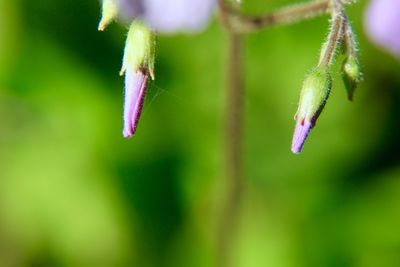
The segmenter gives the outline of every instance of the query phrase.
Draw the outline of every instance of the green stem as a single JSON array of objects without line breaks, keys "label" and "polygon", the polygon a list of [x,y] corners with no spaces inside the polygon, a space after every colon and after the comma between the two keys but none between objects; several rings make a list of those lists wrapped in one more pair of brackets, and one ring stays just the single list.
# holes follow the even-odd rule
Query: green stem
[{"label": "green stem", "polygon": [[331,0],[332,6],[331,12],[332,12],[331,26],[329,34],[327,40],[323,45],[321,53],[320,60],[317,67],[329,67],[332,63],[337,49],[343,37],[344,23],[344,17],[345,15],[342,7],[342,3],[338,0]]},{"label": "green stem", "polygon": [[[229,39],[228,60],[227,87],[226,90],[227,95],[226,108],[226,152],[225,156],[226,160],[226,197],[224,202],[218,227],[218,242],[217,246],[218,260],[218,267],[228,267],[232,266],[230,261],[233,239],[235,233],[239,210],[242,197],[243,175],[242,149],[243,141],[244,107],[244,76],[242,59],[243,53],[242,36],[229,28],[227,30]],[[223,10],[220,15],[224,16]]]},{"label": "green stem", "polygon": [[[307,3],[297,4],[279,9],[268,13],[257,16],[244,14],[239,10],[235,8],[230,4],[224,1],[220,1],[220,6],[222,22],[225,26],[227,28],[239,33],[251,32],[277,25],[289,24],[313,18],[320,15],[326,14],[331,10],[332,4],[331,0],[315,0]],[[337,1],[341,4],[351,4],[355,2],[351,0],[343,0]]]}]

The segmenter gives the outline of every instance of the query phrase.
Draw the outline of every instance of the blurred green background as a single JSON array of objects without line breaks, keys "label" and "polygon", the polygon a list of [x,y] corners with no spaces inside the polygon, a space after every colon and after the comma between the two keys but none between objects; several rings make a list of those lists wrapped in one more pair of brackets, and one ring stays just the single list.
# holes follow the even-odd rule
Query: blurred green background
[{"label": "blurred green background", "polygon": [[[224,189],[223,136],[226,36],[215,20],[207,31],[195,36],[175,36],[159,37],[157,55],[157,80],[151,85],[138,133],[131,141],[122,138],[123,79],[118,76],[126,31],[125,27],[114,24],[104,34],[96,31],[100,10],[98,1],[66,0],[0,0],[0,266],[103,267],[135,266],[142,267],[215,267],[216,249],[216,227]],[[323,17],[291,26],[277,27],[246,36],[246,66],[245,191],[231,256],[237,267],[389,267],[400,266],[400,63],[372,45],[365,36],[362,23],[366,0],[347,9],[359,38],[365,77],[353,103],[348,102],[340,76],[336,75],[333,93],[302,154],[297,157],[289,151],[299,90],[306,73],[317,63],[319,49],[327,31],[328,19]],[[249,11],[258,13],[297,1],[289,0],[247,0],[244,7]],[[343,58],[339,56],[337,74]]]}]

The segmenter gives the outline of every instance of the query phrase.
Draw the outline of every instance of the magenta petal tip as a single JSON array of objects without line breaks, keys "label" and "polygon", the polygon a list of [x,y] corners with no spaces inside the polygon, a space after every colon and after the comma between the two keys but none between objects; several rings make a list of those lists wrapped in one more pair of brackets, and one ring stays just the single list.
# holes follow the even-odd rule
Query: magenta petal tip
[{"label": "magenta petal tip", "polygon": [[305,142],[310,132],[314,125],[313,123],[307,120],[306,121],[302,120],[298,120],[296,124],[295,130],[292,142],[292,146],[291,149],[293,153],[298,154],[301,152]]}]

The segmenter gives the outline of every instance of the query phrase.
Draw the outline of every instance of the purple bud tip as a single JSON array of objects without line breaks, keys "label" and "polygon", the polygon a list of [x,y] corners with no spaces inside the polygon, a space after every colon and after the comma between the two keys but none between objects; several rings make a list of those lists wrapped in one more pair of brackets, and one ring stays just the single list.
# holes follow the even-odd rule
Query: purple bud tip
[{"label": "purple bud tip", "polygon": [[143,104],[147,89],[148,81],[148,76],[147,72],[143,72],[139,70],[135,71],[128,68],[125,75],[125,92],[124,115],[124,122],[123,135],[126,139],[132,137],[135,133],[142,111]]},{"label": "purple bud tip", "polygon": [[298,154],[300,153],[307,138],[310,132],[314,125],[315,124],[311,122],[308,120],[300,119],[298,120],[297,120],[294,134],[292,142],[292,147],[291,149],[293,153]]}]

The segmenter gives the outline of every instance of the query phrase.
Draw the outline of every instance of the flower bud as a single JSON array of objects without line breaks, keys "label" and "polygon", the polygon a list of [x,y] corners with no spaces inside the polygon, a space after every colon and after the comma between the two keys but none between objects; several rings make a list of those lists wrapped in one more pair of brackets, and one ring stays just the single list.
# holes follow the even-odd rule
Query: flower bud
[{"label": "flower bud", "polygon": [[125,93],[124,116],[124,126],[123,133],[124,137],[128,138],[133,136],[136,130],[141,114],[145,96],[147,91],[149,75],[154,79],[154,69],[155,41],[154,34],[147,27],[137,22],[133,22],[129,30],[124,53],[123,66],[121,71],[121,75],[125,74]]},{"label": "flower bud", "polygon": [[123,64],[122,69],[120,74],[122,75],[130,68],[136,71],[143,69],[148,70],[153,80],[154,80],[154,72],[155,50],[155,36],[153,32],[147,27],[141,23],[136,21],[131,24],[128,34],[125,47],[124,53]]},{"label": "flower bud", "polygon": [[116,0],[103,0],[102,3],[102,17],[99,24],[98,29],[100,31],[104,31],[107,26],[118,16],[118,7],[115,1]]},{"label": "flower bud", "polygon": [[303,84],[298,109],[295,117],[296,121],[296,125],[292,143],[292,152],[296,154],[300,153],[307,137],[312,128],[315,126],[316,121],[323,109],[331,91],[332,83],[332,79],[330,74],[326,68],[315,68],[306,78]]},{"label": "flower bud", "polygon": [[354,56],[350,55],[345,60],[342,67],[343,74],[343,78],[347,92],[348,96],[348,98],[351,102],[353,99],[355,90],[357,86],[361,81],[362,79],[362,75],[358,61]]}]

